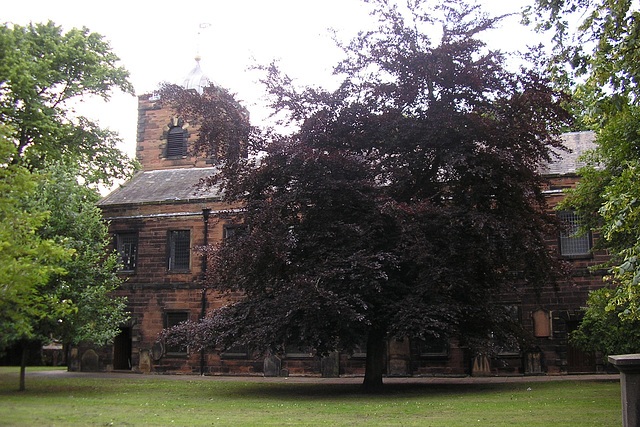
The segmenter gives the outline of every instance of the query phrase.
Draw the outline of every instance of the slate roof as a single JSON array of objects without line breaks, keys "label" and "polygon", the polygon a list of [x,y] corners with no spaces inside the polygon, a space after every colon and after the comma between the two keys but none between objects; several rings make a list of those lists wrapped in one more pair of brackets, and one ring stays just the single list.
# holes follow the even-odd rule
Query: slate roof
[{"label": "slate roof", "polygon": [[220,197],[219,189],[215,187],[206,187],[199,185],[200,181],[214,174],[216,168],[209,167],[205,168],[189,168],[143,171],[139,172],[129,181],[125,183],[98,202],[98,206],[142,204],[150,203],[173,202],[216,199]]},{"label": "slate roof", "polygon": [[[216,187],[209,188],[199,185],[201,180],[213,175],[216,168],[208,167],[206,168],[189,168],[143,171],[139,172],[130,180],[98,202],[99,206],[178,202],[219,199],[221,191]],[[559,153],[560,157],[548,165],[542,168],[541,174],[551,176],[555,176],[575,174],[578,168],[584,165],[577,159],[587,150],[595,148],[593,132],[574,132],[561,135],[568,150]]]},{"label": "slate roof", "polygon": [[572,132],[563,134],[562,137],[565,147],[569,150],[556,153],[560,156],[549,164],[541,168],[541,173],[544,175],[554,176],[569,175],[575,174],[580,167],[584,166],[583,162],[578,161],[578,158],[587,151],[596,147],[594,140],[595,136],[592,131],[585,131],[581,132]]}]

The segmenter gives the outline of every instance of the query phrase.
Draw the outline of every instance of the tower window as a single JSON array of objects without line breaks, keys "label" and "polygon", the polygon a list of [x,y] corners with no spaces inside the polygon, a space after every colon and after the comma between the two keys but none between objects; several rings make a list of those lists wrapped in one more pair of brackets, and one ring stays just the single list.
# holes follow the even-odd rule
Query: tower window
[{"label": "tower window", "polygon": [[178,126],[174,126],[169,129],[167,134],[166,155],[167,158],[176,157],[182,157],[186,155],[186,140],[185,131],[182,127]]}]

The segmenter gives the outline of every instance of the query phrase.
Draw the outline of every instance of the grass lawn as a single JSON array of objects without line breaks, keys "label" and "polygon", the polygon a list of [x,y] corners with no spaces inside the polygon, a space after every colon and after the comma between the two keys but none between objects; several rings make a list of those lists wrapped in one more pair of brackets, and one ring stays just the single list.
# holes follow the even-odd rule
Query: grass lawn
[{"label": "grass lawn", "polygon": [[520,383],[485,384],[390,384],[384,394],[360,395],[358,385],[339,385],[300,383],[277,383],[190,379],[177,380],[158,377],[132,375],[130,379],[52,378],[27,376],[27,392],[17,392],[17,369],[2,368],[0,372],[0,425],[272,425],[375,425],[464,426],[473,425],[580,426],[621,426],[620,387],[618,381],[564,381]]}]

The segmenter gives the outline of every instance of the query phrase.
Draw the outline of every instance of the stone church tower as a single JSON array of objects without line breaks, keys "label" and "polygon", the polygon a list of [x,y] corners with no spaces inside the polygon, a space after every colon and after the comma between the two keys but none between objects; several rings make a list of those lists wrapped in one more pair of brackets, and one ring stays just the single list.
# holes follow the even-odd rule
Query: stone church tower
[{"label": "stone church tower", "polygon": [[[187,155],[189,140],[193,140],[197,130],[194,125],[177,116],[171,108],[161,108],[159,98],[152,95],[147,94],[139,97],[136,156],[144,171],[166,169],[204,167],[210,166],[204,158],[194,159]],[[192,90],[202,94],[204,88],[213,83],[203,72],[200,65],[200,57],[196,57],[196,65],[185,78],[182,85],[185,89]]]},{"label": "stone church tower", "polygon": [[[187,320],[197,321],[209,311],[225,304],[228,300],[203,289],[201,279],[207,264],[197,248],[219,242],[241,222],[241,208],[223,202],[217,189],[200,185],[201,181],[213,175],[215,170],[205,157],[191,157],[189,146],[197,138],[198,127],[176,114],[175,110],[162,106],[158,97],[148,94],[139,96],[137,140],[137,158],[143,168],[134,177],[99,202],[113,238],[113,248],[119,253],[122,265],[119,275],[126,281],[117,294],[127,297],[131,320],[121,327],[122,332],[113,345],[100,350],[98,366],[107,370],[130,370],[142,372],[178,372],[215,373],[228,372],[233,364],[238,372],[254,373],[254,365],[246,351],[227,360],[219,354],[190,354],[187,350],[166,346],[157,337],[163,329]],[[200,68],[199,57],[196,65],[183,81],[183,88],[201,93],[211,83]],[[77,356],[80,360],[84,353],[81,347]]]}]

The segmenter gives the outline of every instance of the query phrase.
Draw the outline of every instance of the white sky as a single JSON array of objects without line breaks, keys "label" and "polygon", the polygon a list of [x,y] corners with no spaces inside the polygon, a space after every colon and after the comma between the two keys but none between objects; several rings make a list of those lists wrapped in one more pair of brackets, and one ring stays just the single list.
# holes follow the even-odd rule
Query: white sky
[{"label": "white sky", "polygon": [[[340,57],[340,51],[335,47],[327,28],[335,28],[344,40],[348,40],[370,20],[367,6],[360,0],[186,0],[169,2],[140,0],[113,0],[106,2],[67,0],[19,0],[7,2],[2,6],[0,21],[23,25],[51,20],[65,29],[84,26],[104,36],[129,72],[137,95],[150,93],[162,82],[180,83],[195,64],[194,58],[199,49],[202,69],[211,80],[237,94],[239,99],[251,111],[252,124],[259,124],[267,116],[260,106],[263,90],[257,81],[258,76],[246,70],[253,60],[265,65],[273,59],[279,59],[284,71],[304,84],[320,84],[329,78],[332,67]],[[115,93],[109,103],[89,99],[79,109],[81,113],[118,132],[124,141],[123,149],[131,156],[135,153],[137,102],[136,97]],[[492,32],[488,41],[491,48],[509,52],[523,49],[538,38],[531,31],[520,26],[518,16],[503,20],[503,28]],[[516,11],[534,0],[481,0],[484,9],[495,16]],[[212,24],[209,28],[200,30],[200,23]]]}]

